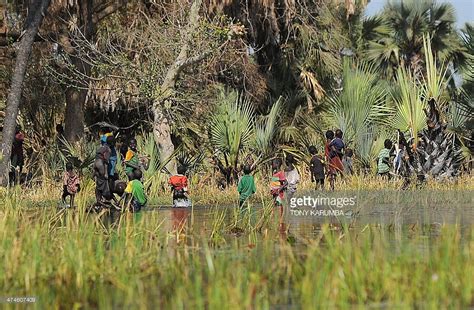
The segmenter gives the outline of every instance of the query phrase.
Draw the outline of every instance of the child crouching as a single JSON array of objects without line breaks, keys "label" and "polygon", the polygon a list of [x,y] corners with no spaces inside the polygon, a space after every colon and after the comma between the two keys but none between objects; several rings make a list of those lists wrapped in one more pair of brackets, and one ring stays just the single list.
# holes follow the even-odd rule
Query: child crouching
[{"label": "child crouching", "polygon": [[170,177],[168,184],[170,185],[173,197],[173,207],[187,207],[191,206],[191,201],[188,195],[188,180],[186,176],[185,177],[186,169],[184,166],[179,166],[177,170],[177,174]]},{"label": "child crouching", "polygon": [[133,172],[133,178],[128,184],[124,192],[129,196],[129,199],[127,205],[130,205],[130,212],[137,212],[141,210],[141,208],[145,206],[147,202],[147,198],[145,194],[143,183],[141,182],[142,174],[141,170],[138,169]]}]

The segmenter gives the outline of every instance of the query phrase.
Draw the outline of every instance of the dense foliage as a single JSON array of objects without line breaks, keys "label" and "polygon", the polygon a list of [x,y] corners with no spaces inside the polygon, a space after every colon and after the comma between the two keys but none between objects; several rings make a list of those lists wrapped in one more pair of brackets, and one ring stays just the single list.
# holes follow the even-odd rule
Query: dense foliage
[{"label": "dense foliage", "polygon": [[[358,167],[365,170],[373,166],[375,157],[385,138],[394,138],[397,129],[414,138],[426,126],[424,109],[429,99],[434,99],[460,146],[464,148],[463,158],[469,157],[468,147],[472,149],[473,81],[472,70],[473,60],[472,25],[467,24],[461,31],[456,29],[454,9],[451,4],[432,1],[391,1],[379,14],[369,17],[364,16],[366,1],[286,1],[276,4],[271,1],[258,1],[252,4],[242,1],[118,1],[117,6],[109,7],[106,1],[91,1],[92,7],[78,7],[78,1],[52,1],[36,43],[26,77],[19,120],[27,134],[30,157],[43,157],[44,144],[51,145],[55,138],[54,126],[65,122],[67,139],[73,144],[77,139],[90,140],[98,130],[97,122],[104,121],[121,127],[120,136],[123,140],[153,130],[158,152],[162,151],[160,131],[170,139],[174,157],[183,152],[192,156],[214,158],[214,162],[229,179],[244,161],[260,164],[283,151],[301,155],[309,145],[316,144],[321,148],[322,134],[326,129],[342,128],[349,146],[355,150]],[[27,3],[3,6],[1,58],[6,60],[0,68],[0,104],[4,107],[19,32],[24,24]],[[70,116],[77,103],[82,113]],[[161,155],[160,162],[169,160]]]}]

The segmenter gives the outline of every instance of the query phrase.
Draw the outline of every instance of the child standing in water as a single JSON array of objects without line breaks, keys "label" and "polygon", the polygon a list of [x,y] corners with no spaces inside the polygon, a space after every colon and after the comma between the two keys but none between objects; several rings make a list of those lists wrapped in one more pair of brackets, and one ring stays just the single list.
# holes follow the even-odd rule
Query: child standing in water
[{"label": "child standing in water", "polygon": [[[63,177],[63,188],[62,199],[63,205],[64,203],[66,207],[73,207],[74,205],[74,200],[75,194],[79,192],[80,190],[80,181],[78,176],[74,171],[73,166],[71,163],[67,163],[66,166],[66,170]],[[70,201],[69,205],[66,205],[66,199],[69,195],[70,197]]]},{"label": "child standing in water", "polygon": [[317,150],[315,146],[310,146],[309,148],[309,152],[312,156],[310,163],[310,167],[311,179],[312,182],[316,182],[316,190],[319,189],[324,189],[325,168],[324,167],[323,159],[320,155],[319,157]]},{"label": "child standing in water", "polygon": [[300,180],[300,176],[298,171],[295,166],[296,162],[295,158],[292,154],[288,154],[286,158],[286,162],[285,177],[287,181],[288,184],[286,189],[287,201],[291,200],[297,189],[297,186]]},{"label": "child standing in water", "polygon": [[282,206],[284,199],[284,192],[288,183],[284,171],[281,170],[282,161],[278,157],[272,161],[272,171],[273,173],[271,178],[270,185],[271,192],[275,206]]},{"label": "child standing in water", "polygon": [[[326,133],[326,137],[325,154],[327,163],[327,173],[329,178],[331,190],[334,190],[335,182],[336,177],[337,173],[342,173],[343,169],[343,165],[341,159],[342,155],[338,155],[339,151],[342,154],[342,150],[344,146],[343,142],[341,138],[336,139],[333,131],[329,129]],[[340,135],[342,138],[342,130]]]},{"label": "child standing in water", "polygon": [[133,212],[137,212],[141,210],[141,208],[145,206],[147,202],[147,197],[146,197],[143,183],[141,181],[142,177],[142,173],[139,169],[134,172],[132,180],[128,184],[124,192],[129,195],[130,211]]},{"label": "child standing in water", "polygon": [[251,169],[250,165],[245,165],[243,168],[244,175],[240,178],[238,185],[239,199],[239,206],[242,207],[242,206],[248,198],[256,192],[256,187],[253,175],[249,174],[251,173]]},{"label": "child standing in water", "polygon": [[168,184],[170,185],[172,191],[173,197],[173,207],[187,207],[191,206],[191,202],[188,195],[188,180],[185,174],[187,169],[182,165],[180,165],[177,170],[177,174],[170,177]]}]

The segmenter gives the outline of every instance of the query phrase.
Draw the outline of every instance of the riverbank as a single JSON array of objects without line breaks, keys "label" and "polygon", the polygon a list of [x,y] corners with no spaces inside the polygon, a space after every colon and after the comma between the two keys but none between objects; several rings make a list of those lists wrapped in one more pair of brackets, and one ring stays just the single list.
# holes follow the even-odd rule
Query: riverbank
[{"label": "riverbank", "polygon": [[[417,192],[421,190],[444,193],[452,191],[472,191],[474,187],[474,175],[466,175],[455,180],[447,181],[438,181],[430,180],[421,187],[416,186],[415,179],[407,190],[401,191],[403,180],[388,181],[374,176],[355,175],[337,180],[335,193],[361,191],[390,191],[404,193]],[[28,187],[17,187],[8,189],[0,188],[0,201],[7,199],[13,199],[14,203],[24,203],[37,206],[55,206],[59,205],[62,188],[61,182],[45,179],[39,185]],[[224,189],[219,189],[210,176],[190,178],[189,191],[194,204],[207,206],[228,205],[238,205],[237,185],[231,185]],[[171,193],[167,184],[167,180],[162,174],[144,182],[151,205],[172,205]],[[256,175],[257,192],[250,201],[255,204],[270,203],[269,186],[264,176]],[[94,200],[94,193],[95,185],[92,179],[86,179],[81,182],[81,191],[76,198],[77,204],[87,203],[92,204]],[[314,184],[309,181],[309,176],[305,170],[302,174],[302,180],[298,187],[300,193],[312,191]],[[314,191],[313,194],[320,193],[330,193],[326,183],[326,191]]]}]

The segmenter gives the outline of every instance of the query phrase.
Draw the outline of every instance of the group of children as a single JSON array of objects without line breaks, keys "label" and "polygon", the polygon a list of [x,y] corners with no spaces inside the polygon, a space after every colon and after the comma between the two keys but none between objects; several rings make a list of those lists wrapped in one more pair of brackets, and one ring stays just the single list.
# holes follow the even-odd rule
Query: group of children
[{"label": "group of children", "polygon": [[[137,151],[137,143],[136,139],[130,139],[124,151],[124,144],[120,150],[125,173],[128,179],[128,183],[120,180],[116,170],[116,165],[118,160],[118,156],[115,138],[111,130],[106,130],[101,131],[100,138],[100,145],[96,153],[96,157],[93,166],[95,185],[96,206],[115,206],[121,209],[121,203],[128,207],[130,211],[135,212],[140,211],[147,203],[147,198],[142,180],[143,176],[142,170],[147,168],[141,160]],[[180,166],[176,175],[171,176],[169,182],[173,195],[173,207],[187,207],[192,205],[188,195],[186,171],[185,166]],[[73,205],[75,196],[80,190],[79,176],[74,170],[71,163],[67,163],[65,172],[63,178],[63,186],[62,203],[68,207]],[[67,197],[70,197],[70,203],[66,204]],[[118,195],[121,199],[117,200],[115,195]]]},{"label": "group of children", "polygon": [[[147,199],[142,181],[143,174],[141,162],[137,150],[137,142],[134,138],[129,141],[126,151],[122,148],[120,153],[124,164],[124,169],[128,179],[128,183],[119,180],[116,170],[116,166],[118,158],[114,135],[109,131],[104,131],[101,137],[94,164],[94,177],[96,185],[96,199],[98,204],[103,204],[115,199],[114,194],[121,196],[119,203],[126,197],[125,201],[132,211],[138,211],[147,204]],[[320,155],[315,146],[310,146],[308,150],[311,157],[309,164],[311,179],[317,190],[324,189],[325,179],[328,178],[331,190],[333,190],[337,174],[353,174],[353,166],[352,161],[353,151],[345,146],[343,139],[343,132],[339,129],[335,131],[329,130],[325,133],[326,139],[324,155]],[[275,205],[279,206],[283,204],[285,199],[291,199],[295,193],[300,179],[300,175],[296,167],[297,162],[292,154],[288,154],[285,159],[285,169],[281,169],[283,162],[279,157],[272,161],[272,175],[270,181],[270,191]],[[185,166],[179,166],[176,174],[171,176],[168,183],[172,192],[173,202],[173,207],[189,207],[191,203],[188,192],[188,180],[186,176],[186,170]],[[243,165],[243,174],[238,183],[239,203],[241,207],[256,191],[255,182],[250,165]],[[72,164],[67,163],[63,181],[63,188],[62,201],[66,204],[66,198],[70,196],[70,206],[74,201],[74,195],[80,191],[79,177],[74,171]],[[392,154],[392,142],[387,139],[384,144],[384,148],[379,153],[377,165],[377,171],[380,176],[390,178],[390,158]]]},{"label": "group of children", "polygon": [[[311,176],[311,182],[316,183],[316,190],[323,189],[326,177],[330,180],[330,189],[334,190],[336,175],[353,175],[353,150],[345,147],[343,139],[343,133],[339,128],[335,131],[329,130],[325,134],[326,139],[324,156],[319,155],[316,146],[310,146],[308,150],[311,156],[309,163],[309,168]],[[281,170],[282,163],[280,159],[273,160],[272,167],[273,172],[270,183],[270,189],[275,205],[281,205],[285,197],[289,200],[293,197],[300,179],[299,173],[295,167],[296,162],[292,154],[286,156],[286,170]],[[377,156],[377,174],[384,178],[391,179],[391,167],[390,158],[394,156],[393,163],[396,172],[402,164],[402,157],[404,156],[403,143],[399,143],[402,147],[394,151],[393,142],[389,139],[384,140],[384,147]],[[244,186],[240,183],[248,184],[250,170],[244,168],[244,177],[240,180],[238,188],[240,196],[240,206],[249,197],[248,193],[241,188],[253,188],[253,193],[255,193],[255,184]]]},{"label": "group of children", "polygon": [[[324,156],[319,155],[317,148],[311,145],[308,149],[311,159],[309,162],[309,168],[311,176],[311,181],[316,184],[316,189],[323,189],[326,177],[329,179],[331,191],[333,190],[337,174],[353,174],[353,164],[352,160],[353,152],[350,148],[346,148],[343,139],[343,132],[339,129],[335,131],[329,130],[325,134],[326,140]],[[286,167],[283,171],[281,167],[283,163],[281,159],[277,158],[272,161],[272,176],[270,180],[270,192],[276,206],[281,206],[285,199],[290,200],[296,192],[298,183],[300,182],[300,175],[295,166],[296,160],[292,154],[288,154],[285,159]],[[238,183],[239,201],[240,207],[256,190],[255,183],[249,167],[244,165],[243,170],[244,174]]]},{"label": "group of children", "polygon": [[[275,205],[279,206],[283,205],[285,197],[289,200],[293,196],[297,189],[297,186],[300,181],[300,175],[295,166],[296,164],[296,159],[290,153],[286,158],[286,167],[283,171],[281,168],[282,164],[282,159],[277,158],[272,161],[272,175],[270,181],[270,191]],[[242,207],[247,200],[256,192],[256,187],[254,178],[251,174],[251,168],[248,164],[243,167],[244,174],[239,180],[237,189],[239,194],[239,206]]]}]

